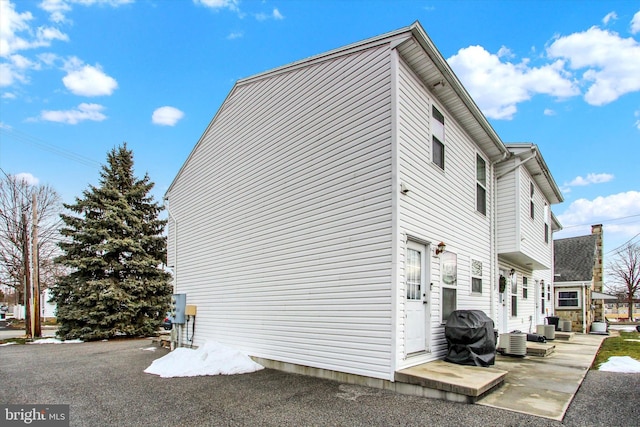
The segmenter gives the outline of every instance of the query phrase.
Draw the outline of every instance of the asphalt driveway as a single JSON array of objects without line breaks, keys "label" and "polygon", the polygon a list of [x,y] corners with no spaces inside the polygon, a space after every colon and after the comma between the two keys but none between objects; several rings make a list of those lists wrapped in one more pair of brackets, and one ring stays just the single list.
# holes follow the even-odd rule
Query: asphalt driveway
[{"label": "asphalt driveway", "polygon": [[624,426],[637,425],[640,418],[640,374],[621,374],[593,371],[588,374],[562,422],[476,405],[462,404],[402,395],[391,392],[281,372],[267,369],[246,375],[163,379],[143,372],[153,361],[168,352],[159,348],[155,351],[143,350],[152,346],[150,339],[73,344],[17,345],[0,347],[0,402],[14,404],[70,404],[71,426],[165,426],[178,425],[201,426],[404,426],[432,425],[443,426],[586,426],[593,425]]}]

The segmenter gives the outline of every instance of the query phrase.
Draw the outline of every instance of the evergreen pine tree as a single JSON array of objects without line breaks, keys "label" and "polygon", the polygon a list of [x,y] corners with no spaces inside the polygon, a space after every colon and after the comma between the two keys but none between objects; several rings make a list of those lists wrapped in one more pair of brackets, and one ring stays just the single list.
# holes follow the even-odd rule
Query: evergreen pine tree
[{"label": "evergreen pine tree", "polygon": [[146,174],[142,181],[133,176],[133,153],[125,144],[107,154],[107,165],[103,165],[99,187],[90,185],[81,198],[76,198],[75,203],[63,205],[74,214],[61,216],[65,225],[61,231],[65,239],[60,244],[63,254],[56,261],[68,268],[69,274],[60,278],[52,291],[52,301],[57,304],[58,335],[65,339],[97,340],[119,335],[134,336],[149,335],[156,331],[168,308],[171,293],[170,274],[161,269],[166,256],[166,237],[162,236],[166,221],[157,218],[162,209],[149,194],[154,185]]}]

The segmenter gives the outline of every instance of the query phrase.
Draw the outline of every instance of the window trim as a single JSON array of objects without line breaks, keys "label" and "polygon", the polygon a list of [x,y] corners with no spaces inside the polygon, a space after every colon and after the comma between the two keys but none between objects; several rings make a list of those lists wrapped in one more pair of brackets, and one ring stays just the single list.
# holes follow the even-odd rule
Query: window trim
[{"label": "window trim", "polygon": [[[431,120],[431,132],[432,136],[431,153],[431,161],[443,171],[445,170],[446,161],[445,142],[445,118],[443,113],[432,103]],[[436,158],[435,154],[436,150],[437,146],[441,154]]]},{"label": "window trim", "polygon": [[534,199],[535,191],[534,182],[530,180],[530,218],[531,220],[535,220],[535,206]]},{"label": "window trim", "polygon": [[525,276],[523,276],[522,282],[523,280],[522,289],[522,297],[524,300],[528,299],[528,278]]},{"label": "window trim", "polygon": [[[483,269],[482,262],[478,260],[471,258],[470,269],[471,273],[470,290],[470,295],[477,296],[483,296]],[[479,280],[480,291],[474,290],[474,280]]]},{"label": "window trim", "polygon": [[[455,296],[454,311],[458,309],[458,283],[457,276],[458,272],[457,259],[457,254],[449,251],[446,251],[440,255],[440,281],[441,285],[440,300],[440,310],[441,324],[446,324],[447,320],[444,315],[444,303],[445,299],[444,297],[445,289],[453,291]],[[445,273],[447,270],[450,274],[446,275],[452,283],[448,283],[445,279]]]},{"label": "window trim", "polygon": [[[574,288],[557,288],[556,291],[556,303],[555,305],[557,310],[574,310],[582,308],[581,299],[581,293],[580,289]],[[560,299],[561,301],[560,294],[563,293],[576,293],[575,298],[562,298],[562,300],[575,300],[577,305],[566,305],[560,306]]]},{"label": "window trim", "polygon": [[[486,216],[487,208],[487,162],[476,152],[476,211]],[[479,178],[480,171],[479,168],[479,164],[481,161],[484,171],[484,176],[482,182]],[[482,211],[480,208],[480,189],[483,193],[483,202]]]}]

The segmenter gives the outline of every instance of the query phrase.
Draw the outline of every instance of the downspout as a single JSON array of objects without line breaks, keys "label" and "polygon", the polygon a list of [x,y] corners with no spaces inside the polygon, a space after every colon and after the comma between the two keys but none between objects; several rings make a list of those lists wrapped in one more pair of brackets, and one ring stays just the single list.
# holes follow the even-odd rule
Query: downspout
[{"label": "downspout", "polygon": [[173,242],[174,261],[173,266],[173,293],[177,293],[177,277],[178,273],[177,258],[177,245],[178,225],[177,221],[171,212],[169,204],[166,202],[169,202],[168,197],[165,196],[163,200],[165,201],[165,207],[167,211],[169,219],[173,221],[174,225]]},{"label": "downspout", "polygon": [[530,160],[536,157],[537,157],[537,151],[533,151],[532,155],[531,155],[523,160],[520,160],[517,164],[505,171],[496,178],[496,180],[498,180],[509,173],[515,170]]},{"label": "downspout", "polygon": [[[497,241],[497,210],[498,176],[491,180],[492,185],[491,198],[491,218],[490,223],[491,245],[491,276],[490,312],[490,316],[494,321],[496,329],[500,319],[497,319],[497,313],[496,304],[499,297],[499,267]],[[494,162],[491,170],[492,172],[492,176],[495,176],[496,166],[510,158],[510,151],[504,151],[502,158]]]},{"label": "downspout", "polygon": [[391,100],[391,136],[390,140],[391,158],[391,204],[392,208],[391,219],[391,253],[392,257],[391,274],[391,336],[390,349],[391,355],[388,375],[391,382],[395,382],[395,374],[398,364],[398,343],[399,313],[398,302],[400,249],[399,245],[400,233],[399,221],[400,207],[400,174],[398,144],[398,81],[398,53],[394,45],[391,45],[390,54],[391,82],[390,80]]},{"label": "downspout", "polygon": [[586,296],[587,284],[583,282],[583,290],[582,292],[583,296],[583,300],[582,317],[583,322],[582,330],[583,328],[583,333],[587,334],[586,323],[587,325],[586,318]]}]

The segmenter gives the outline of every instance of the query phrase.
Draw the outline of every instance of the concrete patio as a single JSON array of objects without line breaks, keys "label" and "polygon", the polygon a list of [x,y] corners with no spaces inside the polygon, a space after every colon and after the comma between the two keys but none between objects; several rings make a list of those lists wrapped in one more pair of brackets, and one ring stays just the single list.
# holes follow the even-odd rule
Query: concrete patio
[{"label": "concrete patio", "polygon": [[606,335],[558,334],[556,339],[543,344],[537,343],[527,343],[527,357],[514,357],[497,354],[495,365],[488,368],[458,365],[442,361],[431,362],[399,371],[396,375],[396,381],[407,383],[438,391],[449,400],[462,401],[557,420],[561,420],[590,367]]}]

